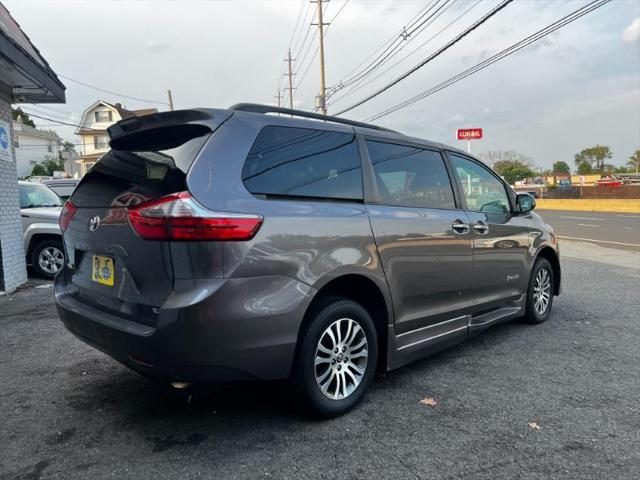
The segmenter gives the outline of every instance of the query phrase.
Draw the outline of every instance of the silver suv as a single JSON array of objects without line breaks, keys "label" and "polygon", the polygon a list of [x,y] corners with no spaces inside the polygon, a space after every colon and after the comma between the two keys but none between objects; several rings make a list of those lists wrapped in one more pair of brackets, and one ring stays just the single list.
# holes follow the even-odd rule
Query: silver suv
[{"label": "silver suv", "polygon": [[306,112],[243,103],[226,110],[202,109],[169,112],[123,120],[109,128],[111,149],[84,178],[64,207],[61,222],[68,261],[54,283],[58,312],[66,327],[81,339],[142,374],[184,389],[195,383],[290,379],[302,407],[324,418],[340,414],[357,404],[371,384],[376,370],[388,371],[464,340],[490,326],[520,317],[534,324],[549,318],[554,295],[559,294],[561,275],[557,241],[551,228],[533,211],[535,200],[528,194],[518,195],[485,164],[459,150],[371,125]]},{"label": "silver suv", "polygon": [[19,181],[18,184],[23,231],[24,247],[28,264],[32,266],[35,273],[42,277],[52,279],[63,266],[64,260],[62,241],[62,233],[59,226],[59,218],[61,211],[62,203],[59,197],[51,190],[42,184],[24,181]]}]

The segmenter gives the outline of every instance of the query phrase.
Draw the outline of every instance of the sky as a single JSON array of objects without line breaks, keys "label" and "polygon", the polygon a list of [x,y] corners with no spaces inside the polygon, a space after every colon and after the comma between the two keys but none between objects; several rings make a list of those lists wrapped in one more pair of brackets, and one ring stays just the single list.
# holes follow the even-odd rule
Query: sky
[{"label": "sky", "polygon": [[[313,56],[317,43],[316,27],[312,27],[301,49],[316,3],[307,8],[308,0],[113,1],[1,0],[67,87],[66,104],[26,105],[25,110],[73,124],[79,121],[83,110],[99,99],[121,103],[129,109],[155,107],[166,111],[167,89],[171,89],[176,109],[196,107],[224,108],[239,102],[274,103],[278,87],[284,87],[284,58],[288,47],[293,47],[295,80],[294,107],[312,111],[319,88],[319,61]],[[538,168],[550,168],[555,160],[573,164],[574,153],[597,144],[610,146],[614,165],[623,165],[640,145],[640,0],[615,0],[532,45],[435,94],[380,119],[376,123],[415,136],[464,148],[466,144],[456,140],[456,128],[483,127],[485,138],[472,142],[472,153],[477,154],[490,150],[514,150],[530,158]],[[342,116],[361,121],[448,79],[588,3],[588,0],[516,0],[451,48],[395,86]],[[331,21],[325,36],[326,85],[331,88],[348,78],[349,73],[389,41],[398,37],[411,20],[434,0],[349,0],[330,0],[324,4],[324,21]],[[500,0],[450,0],[437,19],[399,44],[403,49],[357,89],[340,99],[349,89],[340,90],[330,99],[329,114],[348,107],[415,66],[498,4]],[[34,119],[39,126],[55,129],[64,139],[77,143],[73,127],[55,126],[54,122]],[[68,79],[75,80],[127,96],[164,103],[143,102],[93,90]],[[468,9],[454,24],[446,26]]]}]

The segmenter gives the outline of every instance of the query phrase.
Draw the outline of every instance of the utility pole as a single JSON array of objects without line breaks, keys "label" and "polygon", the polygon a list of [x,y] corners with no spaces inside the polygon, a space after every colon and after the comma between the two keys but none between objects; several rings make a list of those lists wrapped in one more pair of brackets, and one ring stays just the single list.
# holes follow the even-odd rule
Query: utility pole
[{"label": "utility pole", "polygon": [[288,78],[289,88],[288,86],[289,94],[289,108],[293,110],[293,81],[292,64],[291,50],[289,48],[288,53],[288,57],[285,61],[289,62],[288,63]]},{"label": "utility pole", "polygon": [[169,110],[172,111],[174,110],[173,100],[172,98],[172,94],[170,89],[168,89],[167,92],[168,98],[168,102]]},{"label": "utility pole", "polygon": [[316,0],[318,7],[317,16],[318,14],[319,43],[320,69],[320,91],[317,100],[317,108],[319,108],[322,114],[327,115],[326,96],[325,73],[324,44],[324,26],[327,25],[323,20],[323,10],[322,6],[323,0]]},{"label": "utility pole", "polygon": [[278,90],[277,95],[275,97],[277,100],[277,106],[279,107],[283,106],[281,104],[282,98],[283,100],[283,95],[282,95],[280,90]]}]

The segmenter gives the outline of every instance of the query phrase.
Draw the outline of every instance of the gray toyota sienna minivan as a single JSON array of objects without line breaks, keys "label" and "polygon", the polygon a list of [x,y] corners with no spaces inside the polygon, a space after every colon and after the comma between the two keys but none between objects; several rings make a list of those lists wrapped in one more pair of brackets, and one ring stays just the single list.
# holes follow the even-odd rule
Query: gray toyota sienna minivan
[{"label": "gray toyota sienna minivan", "polygon": [[193,109],[125,119],[109,128],[111,150],[96,163],[67,201],[60,219],[67,261],[55,282],[56,307],[64,324],[77,337],[140,373],[182,388],[196,383],[290,379],[300,403],[312,414],[327,417],[338,415],[353,407],[371,386],[376,370],[388,371],[462,341],[489,326],[519,317],[541,324],[549,317],[554,295],[559,295],[561,274],[557,241],[551,228],[532,210],[536,202],[529,194],[517,194],[486,165],[458,149],[404,135],[380,127],[317,114],[253,104],[240,104],[227,109]]}]

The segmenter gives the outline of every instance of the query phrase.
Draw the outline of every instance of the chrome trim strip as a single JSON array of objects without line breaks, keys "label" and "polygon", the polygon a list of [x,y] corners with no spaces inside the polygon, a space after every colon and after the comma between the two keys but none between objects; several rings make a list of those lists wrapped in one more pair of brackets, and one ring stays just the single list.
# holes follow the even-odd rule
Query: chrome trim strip
[{"label": "chrome trim strip", "polygon": [[404,336],[416,333],[421,331],[430,329],[445,325],[451,322],[464,319],[469,315],[463,315],[431,325],[427,325],[427,326],[416,329],[396,335],[396,338],[400,338]]},{"label": "chrome trim strip", "polygon": [[430,337],[425,338],[398,348],[397,351],[412,347],[422,343],[436,339],[443,336],[451,334],[469,327],[466,325],[463,326],[455,329]]}]

